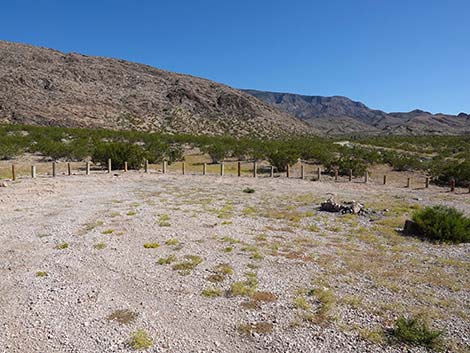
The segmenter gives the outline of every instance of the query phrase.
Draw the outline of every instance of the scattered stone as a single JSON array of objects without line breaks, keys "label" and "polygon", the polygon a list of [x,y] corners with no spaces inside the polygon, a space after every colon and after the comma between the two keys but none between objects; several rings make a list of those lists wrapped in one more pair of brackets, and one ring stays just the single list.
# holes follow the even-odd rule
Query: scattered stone
[{"label": "scattered stone", "polygon": [[320,210],[322,211],[339,213],[344,214],[367,214],[371,213],[365,209],[363,205],[353,200],[353,201],[342,203],[337,203],[333,198],[329,198],[326,202],[321,203]]},{"label": "scattered stone", "polygon": [[8,186],[6,182],[1,182],[0,185],[0,187],[7,187]]}]

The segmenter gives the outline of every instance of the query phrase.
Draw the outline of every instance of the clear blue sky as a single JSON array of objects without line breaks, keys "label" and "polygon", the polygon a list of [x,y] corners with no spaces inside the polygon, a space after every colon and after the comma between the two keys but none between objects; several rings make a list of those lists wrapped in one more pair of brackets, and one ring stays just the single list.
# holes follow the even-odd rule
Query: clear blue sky
[{"label": "clear blue sky", "polygon": [[461,111],[470,112],[470,0],[464,0],[261,0],[126,0],[4,0],[1,5],[0,39],[50,47],[67,52],[71,51],[94,55],[116,57],[144,63],[165,69],[204,77],[239,88],[249,88],[316,95],[343,95],[362,101],[371,107],[388,111],[406,111],[416,108],[437,112],[457,113]]}]

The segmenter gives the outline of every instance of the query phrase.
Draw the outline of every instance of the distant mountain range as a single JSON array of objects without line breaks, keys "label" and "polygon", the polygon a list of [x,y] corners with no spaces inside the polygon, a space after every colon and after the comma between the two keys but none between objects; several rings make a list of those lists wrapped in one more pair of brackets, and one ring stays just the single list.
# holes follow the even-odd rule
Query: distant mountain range
[{"label": "distant mountain range", "polygon": [[459,134],[470,133],[470,115],[462,112],[458,115],[434,114],[420,110],[415,110],[405,113],[387,113],[380,110],[374,110],[359,102],[353,101],[347,97],[335,96],[331,97],[313,96],[252,90],[244,91],[267,103],[277,107],[307,122],[316,128],[327,134],[358,134],[362,133],[377,134],[401,134],[406,135],[429,134]]},{"label": "distant mountain range", "polygon": [[0,123],[10,123],[78,127],[121,129],[131,129],[177,133],[243,136],[255,136],[268,138],[286,135],[337,134],[455,134],[470,133],[470,116],[465,114],[458,115],[432,114],[418,110],[407,113],[389,113],[370,109],[363,104],[344,97],[303,96],[294,94],[266,92],[250,90],[240,90],[206,79],[165,71],[145,65],[117,59],[90,56],[74,53],[64,53],[51,49],[22,44],[0,41]]}]

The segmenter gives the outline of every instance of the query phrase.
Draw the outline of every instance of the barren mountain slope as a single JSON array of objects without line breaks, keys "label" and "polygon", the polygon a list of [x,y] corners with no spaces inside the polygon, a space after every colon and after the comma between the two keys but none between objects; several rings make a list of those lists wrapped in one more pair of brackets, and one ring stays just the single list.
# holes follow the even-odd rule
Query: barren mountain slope
[{"label": "barren mountain slope", "polygon": [[165,71],[148,66],[116,59],[86,56],[74,53],[65,54],[55,50],[8,42],[0,40],[0,122],[5,122],[76,127],[97,127],[119,129],[134,129],[185,133],[247,135],[251,134],[268,137],[286,133],[295,134],[306,134],[315,132],[311,126],[247,94],[218,83],[204,79]]}]

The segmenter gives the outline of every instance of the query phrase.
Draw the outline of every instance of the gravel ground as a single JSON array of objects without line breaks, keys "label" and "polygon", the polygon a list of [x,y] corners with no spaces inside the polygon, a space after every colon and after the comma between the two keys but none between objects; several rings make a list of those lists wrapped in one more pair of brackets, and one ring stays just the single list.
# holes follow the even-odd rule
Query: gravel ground
[{"label": "gravel ground", "polygon": [[[415,190],[350,183],[316,182],[289,179],[245,178],[211,176],[144,174],[130,172],[125,174],[23,179],[0,189],[0,330],[0,352],[133,352],[129,338],[141,328],[154,340],[150,352],[427,352],[425,348],[405,346],[392,342],[383,334],[399,315],[425,314],[435,327],[444,331],[448,351],[466,352],[470,343],[470,245],[436,245],[400,235],[395,229],[417,205],[446,203],[470,214],[470,194],[450,194],[438,188]],[[330,214],[318,211],[319,203],[333,195],[340,201],[358,200],[374,211],[371,217]],[[242,284],[256,300],[233,289],[233,283]],[[157,260],[170,257],[177,259],[172,264],[159,264]],[[206,289],[213,289],[214,298],[201,295]],[[119,310],[129,314],[118,323]],[[173,268],[177,263],[189,264],[189,268]],[[255,189],[254,193],[242,192],[247,187]],[[220,263],[230,270],[220,271]]]}]

